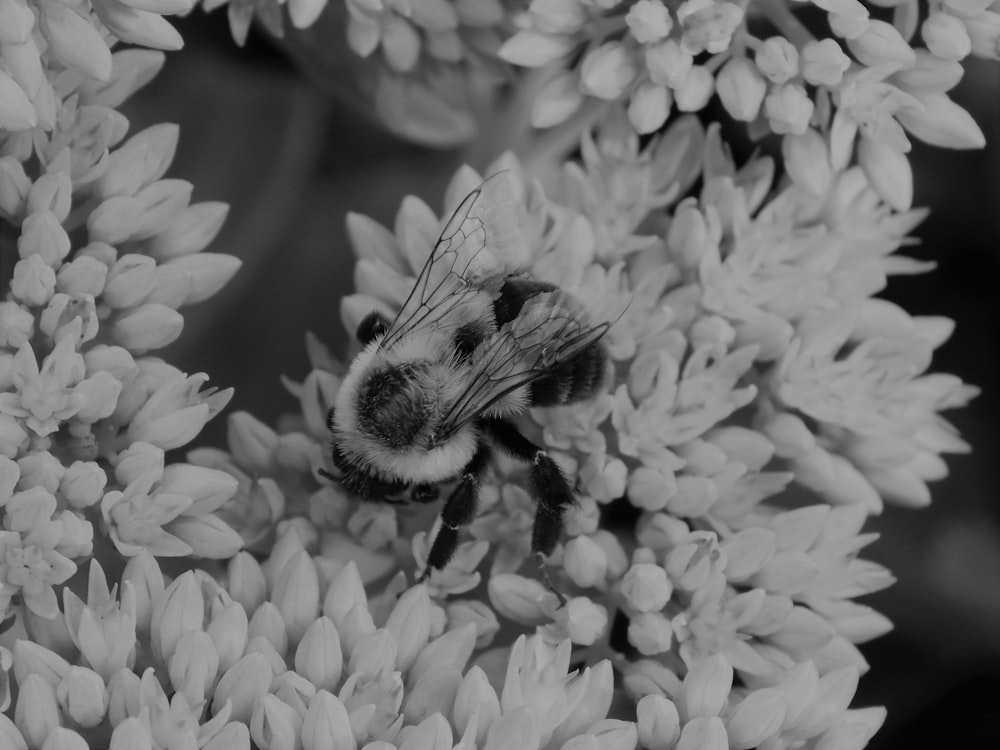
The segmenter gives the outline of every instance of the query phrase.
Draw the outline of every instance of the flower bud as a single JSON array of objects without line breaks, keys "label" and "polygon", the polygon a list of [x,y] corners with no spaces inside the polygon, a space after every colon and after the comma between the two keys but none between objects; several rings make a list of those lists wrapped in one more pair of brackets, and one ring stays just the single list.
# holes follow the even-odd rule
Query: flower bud
[{"label": "flower bud", "polygon": [[713,93],[715,80],[711,72],[705,67],[701,65],[692,65],[675,91],[675,102],[678,110],[684,112],[697,112],[704,108]]},{"label": "flower bud", "polygon": [[[409,727],[405,736],[399,744],[399,750],[449,750],[454,744],[450,726],[440,713],[436,713],[429,716],[417,725]],[[493,749],[488,739],[486,747]]]},{"label": "flower bud", "polygon": [[761,73],[775,84],[783,84],[798,74],[799,64],[799,54],[797,48],[790,41],[780,36],[774,36],[766,39],[758,48],[755,53],[754,61]]},{"label": "flower bud", "polygon": [[897,119],[909,132],[929,144],[954,149],[981,149],[985,143],[985,137],[978,125],[969,113],[943,93],[922,93],[915,96],[923,106],[898,110],[896,114]]},{"label": "flower bud", "polygon": [[119,722],[113,723],[114,729],[111,736],[109,750],[152,750],[152,739],[148,725],[136,717],[128,717]]},{"label": "flower bud", "polygon": [[565,611],[566,623],[566,634],[573,643],[585,646],[593,644],[598,638],[606,632],[608,624],[608,614],[606,608],[594,602],[587,597],[572,597],[561,611]]},{"label": "flower bud", "polygon": [[140,227],[143,209],[142,203],[130,196],[117,196],[105,200],[90,213],[87,219],[88,236],[92,240],[106,243],[113,246],[118,246],[129,240]]},{"label": "flower bud", "polygon": [[69,237],[52,211],[41,211],[30,215],[24,220],[21,226],[21,233],[17,242],[19,257],[25,259],[37,253],[47,265],[56,268],[69,252],[71,245]]},{"label": "flower bud", "polygon": [[254,704],[257,699],[267,693],[274,676],[274,671],[267,658],[259,653],[248,653],[237,661],[231,668],[224,673],[216,686],[212,701],[212,712],[217,713],[228,700],[232,706],[231,719],[235,721],[248,722],[251,717]]},{"label": "flower bud", "polygon": [[420,655],[412,668],[408,677],[410,684],[414,683],[427,671],[434,668],[453,669],[462,672],[475,647],[476,633],[474,626],[470,624],[459,628],[447,631],[430,642]]},{"label": "flower bud", "polygon": [[678,89],[685,79],[693,64],[693,58],[691,54],[682,48],[675,40],[668,39],[660,43],[646,47],[644,51],[646,68],[652,82],[657,85]]},{"label": "flower bud", "polygon": [[232,721],[227,724],[205,744],[199,750],[251,750],[251,743],[248,725],[237,721]]},{"label": "flower bud", "polygon": [[347,711],[340,699],[326,690],[319,690],[311,701],[302,723],[301,736],[303,750],[356,750],[357,742],[352,731]]},{"label": "flower bud", "polygon": [[0,69],[0,128],[12,131],[21,131],[35,127],[38,123],[37,115],[34,107],[25,92],[12,77]]},{"label": "flower bud", "polygon": [[190,276],[192,283],[183,299],[183,305],[196,304],[216,294],[232,278],[242,265],[242,261],[233,255],[214,253],[197,253],[170,260],[160,268],[178,272]]},{"label": "flower bud", "polygon": [[125,667],[116,672],[107,683],[108,701],[107,713],[109,721],[112,726],[117,726],[131,718],[138,717],[141,709],[141,681],[139,676],[129,668]]},{"label": "flower bud", "polygon": [[694,665],[683,680],[684,693],[683,697],[686,714],[689,718],[717,716],[724,707],[733,682],[733,667],[723,654],[717,653]]},{"label": "flower bud", "polygon": [[655,132],[665,123],[670,111],[672,98],[669,90],[664,86],[655,84],[649,81],[644,81],[637,86],[630,99],[627,112],[629,120],[639,134],[647,134]]},{"label": "flower bud", "polygon": [[[0,345],[16,350],[28,342],[33,334],[35,318],[26,307],[12,300],[0,302]],[[14,384],[11,379],[14,368],[12,366],[3,368],[4,375],[0,377],[0,381],[9,381],[1,383],[8,388]]]},{"label": "flower bud", "polygon": [[70,664],[62,657],[50,650],[34,642],[23,639],[17,639],[12,648],[13,663],[13,672],[16,682],[20,685],[26,681],[29,675],[35,675],[42,678],[53,690],[58,686],[69,672],[71,668]]},{"label": "flower bud", "polygon": [[33,254],[15,264],[12,278],[10,282],[10,290],[15,297],[26,305],[37,307],[44,305],[51,297],[55,290],[56,278],[55,271],[45,263],[40,255]]},{"label": "flower bud", "polygon": [[154,655],[164,663],[168,664],[181,637],[185,632],[202,630],[204,619],[204,601],[200,584],[194,573],[190,571],[178,577],[165,591],[154,606],[151,623],[151,644]]},{"label": "flower bud", "polygon": [[199,705],[204,701],[215,681],[219,668],[219,658],[212,639],[209,634],[201,631],[190,631],[183,634],[168,665],[169,678],[175,690],[184,695],[190,705]]},{"label": "flower bud", "polygon": [[802,74],[806,81],[814,85],[832,87],[839,85],[843,78],[844,73],[850,68],[851,61],[835,40],[829,38],[818,41],[809,41],[803,47],[801,55],[802,61]]},{"label": "flower bud", "polygon": [[678,741],[674,750],[726,750],[730,747],[724,724],[719,716],[710,716],[693,718],[685,723]]},{"label": "flower bud", "polygon": [[221,674],[230,668],[243,654],[249,639],[249,624],[246,611],[238,602],[233,601],[223,607],[221,611],[215,614],[206,628],[206,633],[212,640],[218,660],[218,670]]},{"label": "flower bud", "polygon": [[716,79],[716,90],[725,108],[735,120],[748,122],[756,119],[767,90],[767,85],[753,64],[746,57],[734,57],[723,66]]},{"label": "flower bud", "polygon": [[865,31],[855,38],[849,39],[848,46],[857,59],[867,66],[871,67],[887,63],[896,64],[901,70],[910,67],[915,63],[915,53],[899,32],[892,24],[878,20],[869,20]]},{"label": "flower bud", "polygon": [[866,7],[858,5],[855,9],[844,12],[828,12],[828,21],[831,29],[835,35],[847,40],[856,39],[866,32],[870,23],[870,17]]},{"label": "flower bud", "polygon": [[412,587],[402,594],[386,621],[385,627],[393,637],[397,645],[396,669],[401,672],[407,672],[428,642],[430,635],[430,617],[431,603],[426,586],[419,584]]},{"label": "flower bud", "polygon": [[45,742],[42,746],[41,750],[89,750],[89,745],[87,741],[76,732],[70,729],[60,727],[56,727],[48,736]]},{"label": "flower bud", "polygon": [[121,256],[109,270],[102,299],[111,309],[123,309],[135,307],[152,291],[156,281],[156,263],[151,257],[130,253]]},{"label": "flower bud", "polygon": [[235,601],[239,603],[246,612],[253,612],[265,601],[267,593],[267,583],[262,569],[257,561],[248,552],[239,552],[230,560],[227,571],[228,585],[228,591]]},{"label": "flower bud", "polygon": [[639,0],[626,13],[625,20],[633,37],[642,44],[648,44],[667,37],[674,26],[668,8],[659,0]]},{"label": "flower bud", "polygon": [[36,674],[29,674],[23,681],[19,681],[19,690],[14,715],[15,724],[31,747],[41,747],[51,732],[60,725],[59,712],[54,689],[44,678]]},{"label": "flower bud", "polygon": [[627,635],[629,641],[642,655],[651,656],[668,651],[672,642],[673,630],[670,621],[658,612],[640,612],[630,619]]},{"label": "flower bud", "polygon": [[[11,156],[0,156],[0,211],[10,217],[19,217],[25,211],[27,198],[32,187],[32,183],[25,173],[22,163]],[[33,15],[28,10],[29,18]]]},{"label": "flower bud", "polygon": [[183,317],[173,309],[161,304],[149,303],[131,309],[116,318],[111,326],[111,335],[115,342],[132,351],[142,353],[152,349],[161,348],[174,341],[180,334],[183,324]]},{"label": "flower bud", "polygon": [[645,563],[632,566],[622,580],[621,587],[622,593],[629,605],[637,612],[649,612],[661,610],[667,603],[672,595],[673,587],[668,578],[665,570],[659,565]]},{"label": "flower bud", "polygon": [[268,750],[295,750],[299,745],[299,735],[302,724],[302,719],[295,710],[273,695],[268,694],[262,696],[255,704],[249,723],[251,736],[258,747]]},{"label": "flower bud", "polygon": [[318,616],[320,607],[318,574],[311,557],[305,550],[300,550],[291,557],[278,574],[272,597],[287,625],[289,638],[293,644],[297,643],[308,627]]},{"label": "flower bud", "polygon": [[334,690],[339,683],[343,668],[343,656],[338,632],[332,620],[322,615],[309,626],[298,645],[295,655],[295,670],[319,689]]},{"label": "flower bud", "polygon": [[39,27],[48,44],[47,52],[68,68],[78,71],[86,76],[102,81],[107,81],[111,73],[112,62],[111,51],[101,35],[88,19],[78,14],[65,5],[55,2],[42,5],[43,12],[39,16]]},{"label": "flower bud", "polygon": [[671,750],[681,734],[680,720],[676,706],[672,701],[660,695],[651,694],[643,696],[639,701],[636,708],[638,737],[641,745],[648,750]]},{"label": "flower bud", "polygon": [[570,36],[548,34],[530,30],[521,30],[509,37],[500,47],[497,54],[500,58],[514,65],[525,67],[540,67],[559,59],[571,52],[573,45],[573,40]]},{"label": "flower bud", "polygon": [[167,228],[147,242],[147,252],[154,258],[160,261],[200,252],[213,240],[220,230],[229,210],[228,204],[217,202],[200,202],[184,208],[173,220]]},{"label": "flower bud", "polygon": [[192,556],[210,559],[228,559],[242,548],[244,543],[241,535],[219,517],[211,514],[193,516],[184,514],[168,524],[167,530],[190,547]]},{"label": "flower bud", "polygon": [[808,128],[801,134],[786,134],[782,141],[782,152],[786,170],[793,181],[813,196],[818,197],[825,195],[831,184],[833,174],[826,142],[823,137],[813,128]]},{"label": "flower bud", "polygon": [[908,157],[884,141],[862,135],[858,147],[858,160],[870,184],[884,201],[897,211],[907,211],[912,206],[913,194],[913,176]]},{"label": "flower bud", "polygon": [[102,720],[108,703],[108,699],[103,679],[95,671],[73,665],[56,688],[56,697],[64,713],[78,725],[85,728],[96,727]]},{"label": "flower bud", "polygon": [[764,107],[764,112],[769,121],[772,130],[779,135],[788,133],[801,134],[807,129],[813,112],[813,103],[802,86],[794,83],[784,85],[774,90],[765,98]]},{"label": "flower bud", "polygon": [[585,57],[580,67],[581,87],[584,92],[601,99],[612,100],[619,98],[636,77],[637,69],[632,53],[623,43],[614,41],[605,43],[589,52]]},{"label": "flower bud", "polygon": [[607,570],[607,559],[602,549],[589,536],[581,535],[573,538],[565,545],[563,564],[564,571],[576,585],[584,588],[603,584]]},{"label": "flower bud", "polygon": [[247,637],[251,640],[255,638],[264,638],[280,653],[284,653],[288,647],[288,635],[285,621],[275,604],[267,600],[258,607],[249,620]]},{"label": "flower bud", "polygon": [[471,623],[476,628],[476,650],[483,649],[489,646],[500,627],[497,617],[488,603],[476,600],[458,600],[449,602],[446,607],[447,615],[447,630],[459,628]]},{"label": "flower bud", "polygon": [[498,697],[482,668],[473,665],[462,680],[456,693],[453,710],[454,726],[463,735],[474,715],[478,723],[476,739],[477,745],[482,746],[490,726],[502,714]]},{"label": "flower bud", "polygon": [[500,574],[490,577],[488,584],[488,593],[490,601],[496,611],[503,616],[520,624],[530,626],[542,624],[548,620],[542,609],[542,600],[548,592],[539,581],[516,574]]},{"label": "flower bud", "polygon": [[736,705],[729,715],[726,724],[730,747],[736,750],[747,750],[760,745],[773,736],[781,729],[785,716],[785,703],[782,691],[774,688],[765,688],[751,693]]},{"label": "flower bud", "polygon": [[985,11],[973,17],[968,17],[964,19],[967,31],[970,37],[972,52],[981,57],[995,60],[1000,59],[1000,13],[992,11]]},{"label": "flower bud", "polygon": [[386,629],[380,628],[370,634],[361,637],[354,646],[351,652],[348,664],[348,673],[362,672],[369,681],[384,673],[393,671],[396,662],[397,648],[395,640]]},{"label": "flower bud", "polygon": [[921,27],[921,34],[927,45],[928,50],[937,57],[953,61],[960,61],[970,54],[972,50],[972,42],[965,24],[957,18],[949,14],[941,12],[935,12],[930,14]]}]

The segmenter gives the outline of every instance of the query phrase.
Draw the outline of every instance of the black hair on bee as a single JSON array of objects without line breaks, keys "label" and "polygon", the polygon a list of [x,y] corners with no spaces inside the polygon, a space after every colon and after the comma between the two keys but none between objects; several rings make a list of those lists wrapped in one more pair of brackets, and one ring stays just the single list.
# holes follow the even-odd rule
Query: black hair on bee
[{"label": "black hair on bee", "polygon": [[356,336],[365,347],[350,366],[328,420],[333,436],[333,462],[340,472],[337,480],[348,491],[368,500],[386,500],[411,487],[416,501],[428,501],[437,496],[431,488],[445,480],[459,480],[442,507],[440,529],[430,549],[425,575],[446,565],[457,547],[459,531],[476,517],[480,484],[496,449],[530,465],[530,482],[538,503],[532,536],[532,551],[541,562],[554,551],[562,529],[563,511],[575,501],[566,477],[544,449],[525,438],[508,419],[532,406],[557,406],[591,399],[607,388],[613,370],[603,338],[611,323],[593,323],[582,302],[558,287],[522,274],[508,273],[503,259],[520,241],[504,174],[489,178],[465,198],[445,226],[404,305],[392,321],[374,311],[360,323]]}]

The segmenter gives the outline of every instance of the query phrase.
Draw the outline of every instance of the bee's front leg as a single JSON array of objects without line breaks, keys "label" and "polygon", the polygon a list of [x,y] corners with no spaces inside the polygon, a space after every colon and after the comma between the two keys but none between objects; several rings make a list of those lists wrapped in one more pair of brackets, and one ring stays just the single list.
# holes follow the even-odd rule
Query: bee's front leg
[{"label": "bee's front leg", "polygon": [[473,521],[477,512],[480,481],[488,466],[491,452],[485,445],[480,444],[476,452],[463,471],[460,481],[446,501],[442,510],[440,528],[432,544],[427,560],[427,566],[420,580],[427,579],[433,570],[444,568],[453,556],[458,545],[459,530]]}]

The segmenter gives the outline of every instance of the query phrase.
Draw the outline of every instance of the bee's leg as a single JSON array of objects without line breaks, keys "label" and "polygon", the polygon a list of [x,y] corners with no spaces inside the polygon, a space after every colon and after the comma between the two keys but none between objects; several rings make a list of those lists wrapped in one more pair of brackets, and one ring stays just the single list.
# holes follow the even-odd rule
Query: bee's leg
[{"label": "bee's leg", "polygon": [[460,529],[470,523],[476,517],[480,481],[488,466],[490,455],[489,449],[481,444],[472,458],[463,470],[460,481],[446,501],[442,510],[440,528],[432,544],[427,560],[427,566],[421,578],[426,579],[434,569],[443,569],[453,556],[458,544],[458,534]]},{"label": "bee's leg", "polygon": [[356,332],[356,337],[361,344],[367,346],[370,342],[384,334],[388,329],[390,325],[390,321],[377,311],[373,311],[366,316],[360,323]]},{"label": "bee's leg", "polygon": [[566,599],[553,585],[549,579],[545,560],[554,551],[563,527],[563,514],[566,508],[575,503],[575,499],[568,481],[560,468],[543,449],[526,438],[508,421],[497,419],[483,420],[483,425],[498,444],[513,457],[531,463],[530,480],[538,503],[532,533],[532,551],[540,567],[544,581],[549,589],[559,597],[561,603],[565,605]]}]

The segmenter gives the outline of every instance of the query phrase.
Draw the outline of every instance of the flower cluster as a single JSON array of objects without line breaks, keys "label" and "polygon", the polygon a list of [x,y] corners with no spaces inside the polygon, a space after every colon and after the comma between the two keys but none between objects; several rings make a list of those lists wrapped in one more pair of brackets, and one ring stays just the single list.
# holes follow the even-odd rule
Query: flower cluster
[{"label": "flower cluster", "polygon": [[0,306],[0,617],[16,611],[32,617],[53,618],[59,614],[55,587],[64,583],[94,550],[95,536],[109,538],[119,553],[129,557],[142,549],[169,556],[229,557],[240,548],[241,538],[213,513],[237,490],[230,475],[185,464],[165,465],[164,453],[188,443],[228,402],[233,393],[205,387],[206,374],[187,374],[150,353],[174,341],[185,322],[179,310],[213,295],[240,268],[238,258],[203,251],[218,231],[228,209],[223,203],[191,203],[191,183],[164,177],[177,147],[178,129],[170,124],[152,126],[127,138],[129,123],[116,107],[153,77],[164,62],[161,52],[136,48],[110,52],[115,40],[164,48],[180,47],[180,39],[160,14],[187,11],[189,2],[145,3],[142,10],[110,0],[73,3],[4,1],[0,8],[0,222],[14,241],[3,246],[4,296]]},{"label": "flower cluster", "polygon": [[[916,506],[928,502],[927,483],[946,471],[939,454],[967,449],[938,412],[964,403],[977,392],[952,376],[924,374],[932,352],[951,332],[948,320],[914,317],[876,297],[890,274],[924,271],[924,265],[894,254],[923,212],[894,212],[856,166],[831,175],[817,196],[788,183],[775,189],[773,165],[764,157],[737,168],[713,127],[706,133],[694,119],[682,119],[643,149],[624,121],[583,142],[582,163],[568,163],[555,198],[524,178],[519,161],[507,155],[489,170],[508,170],[533,275],[621,313],[606,337],[618,374],[613,391],[585,404],[534,411],[518,425],[530,438],[543,442],[575,483],[579,501],[565,516],[568,539],[549,560],[569,598],[564,607],[539,581],[519,574],[528,556],[534,507],[521,468],[503,463],[480,495],[480,515],[469,528],[472,537],[446,569],[429,577],[428,592],[436,599],[475,587],[477,563],[487,554],[489,603],[501,617],[538,630],[543,640],[617,651],[626,686],[640,705],[640,731],[664,733],[663,747],[704,741],[748,748],[767,741],[778,748],[803,741],[863,743],[879,728],[883,711],[847,709],[859,676],[868,666],[856,646],[889,630],[887,619],[853,599],[892,584],[889,572],[857,555],[874,537],[863,532],[864,521],[888,500]],[[310,522],[330,527],[341,559],[361,556],[370,582],[396,569],[423,569],[429,534],[413,532],[411,509],[355,504],[321,479],[320,469],[329,470],[323,415],[335,398],[343,368],[311,340],[312,371],[303,383],[288,383],[303,405],[282,436],[244,416],[232,420],[233,453],[252,492],[251,475],[299,470],[295,491]],[[359,258],[355,276],[359,292],[343,300],[342,317],[349,333],[375,308],[390,316],[402,304],[439,231],[440,220],[428,206],[412,196],[403,202],[391,232],[363,216],[348,216],[349,234]],[[601,525],[602,509],[625,505],[638,517],[631,532],[615,533]],[[448,188],[445,204],[454,206],[482,177],[463,167]],[[223,466],[233,458],[199,454],[209,465]],[[700,178],[701,193],[680,200]],[[261,449],[246,448],[251,428]]]},{"label": "flower cluster", "polygon": [[[933,4],[922,24],[919,0],[897,4],[892,23],[871,17],[869,10],[860,0],[810,0],[827,15],[829,35],[815,36],[794,14],[804,4],[773,0],[737,3],[726,0],[686,0],[676,4],[655,0],[595,2],[588,0],[534,0],[519,20],[519,30],[504,43],[499,56],[514,64],[531,67],[549,66],[554,69],[533,104],[532,121],[538,127],[556,126],[578,110],[587,97],[625,105],[630,122],[640,134],[659,131],[673,110],[693,113],[708,106],[714,94],[731,119],[749,124],[751,137],[770,132],[784,136],[784,151],[807,150],[798,160],[811,163],[832,162],[835,170],[846,166],[857,144],[857,159],[880,197],[898,210],[908,209],[912,198],[912,175],[905,155],[910,149],[909,136],[950,148],[980,148],[984,143],[983,134],[967,112],[947,97],[964,72],[960,61],[968,55],[1000,59],[1000,26],[996,2],[956,0]],[[749,19],[757,19],[754,29],[770,29],[774,36],[755,35],[747,28]],[[923,46],[914,46],[918,25]],[[562,67],[565,60],[579,61],[568,69]]]},{"label": "flower cluster", "polygon": [[286,525],[271,555],[260,563],[244,551],[231,559],[223,583],[202,571],[188,571],[171,581],[162,574],[153,557],[144,551],[130,559],[119,584],[109,588],[103,569],[92,561],[86,599],[66,591],[63,617],[30,623],[29,637],[0,652],[5,687],[12,675],[18,698],[11,708],[9,691],[0,690],[0,709],[13,708],[12,719],[0,713],[0,739],[6,747],[63,750],[101,746],[119,750],[159,747],[198,747],[210,750],[262,748],[354,748],[371,745],[388,750],[439,750],[456,746],[497,750],[520,745],[634,750],[638,736],[636,723],[605,718],[613,696],[612,668],[607,659],[580,671],[570,671],[570,642],[551,646],[539,637],[520,637],[512,647],[483,652],[470,664],[478,640],[490,634],[464,616],[457,602],[445,609],[432,602],[424,585],[392,589],[370,601],[353,561],[336,567],[301,536],[303,526]]}]

